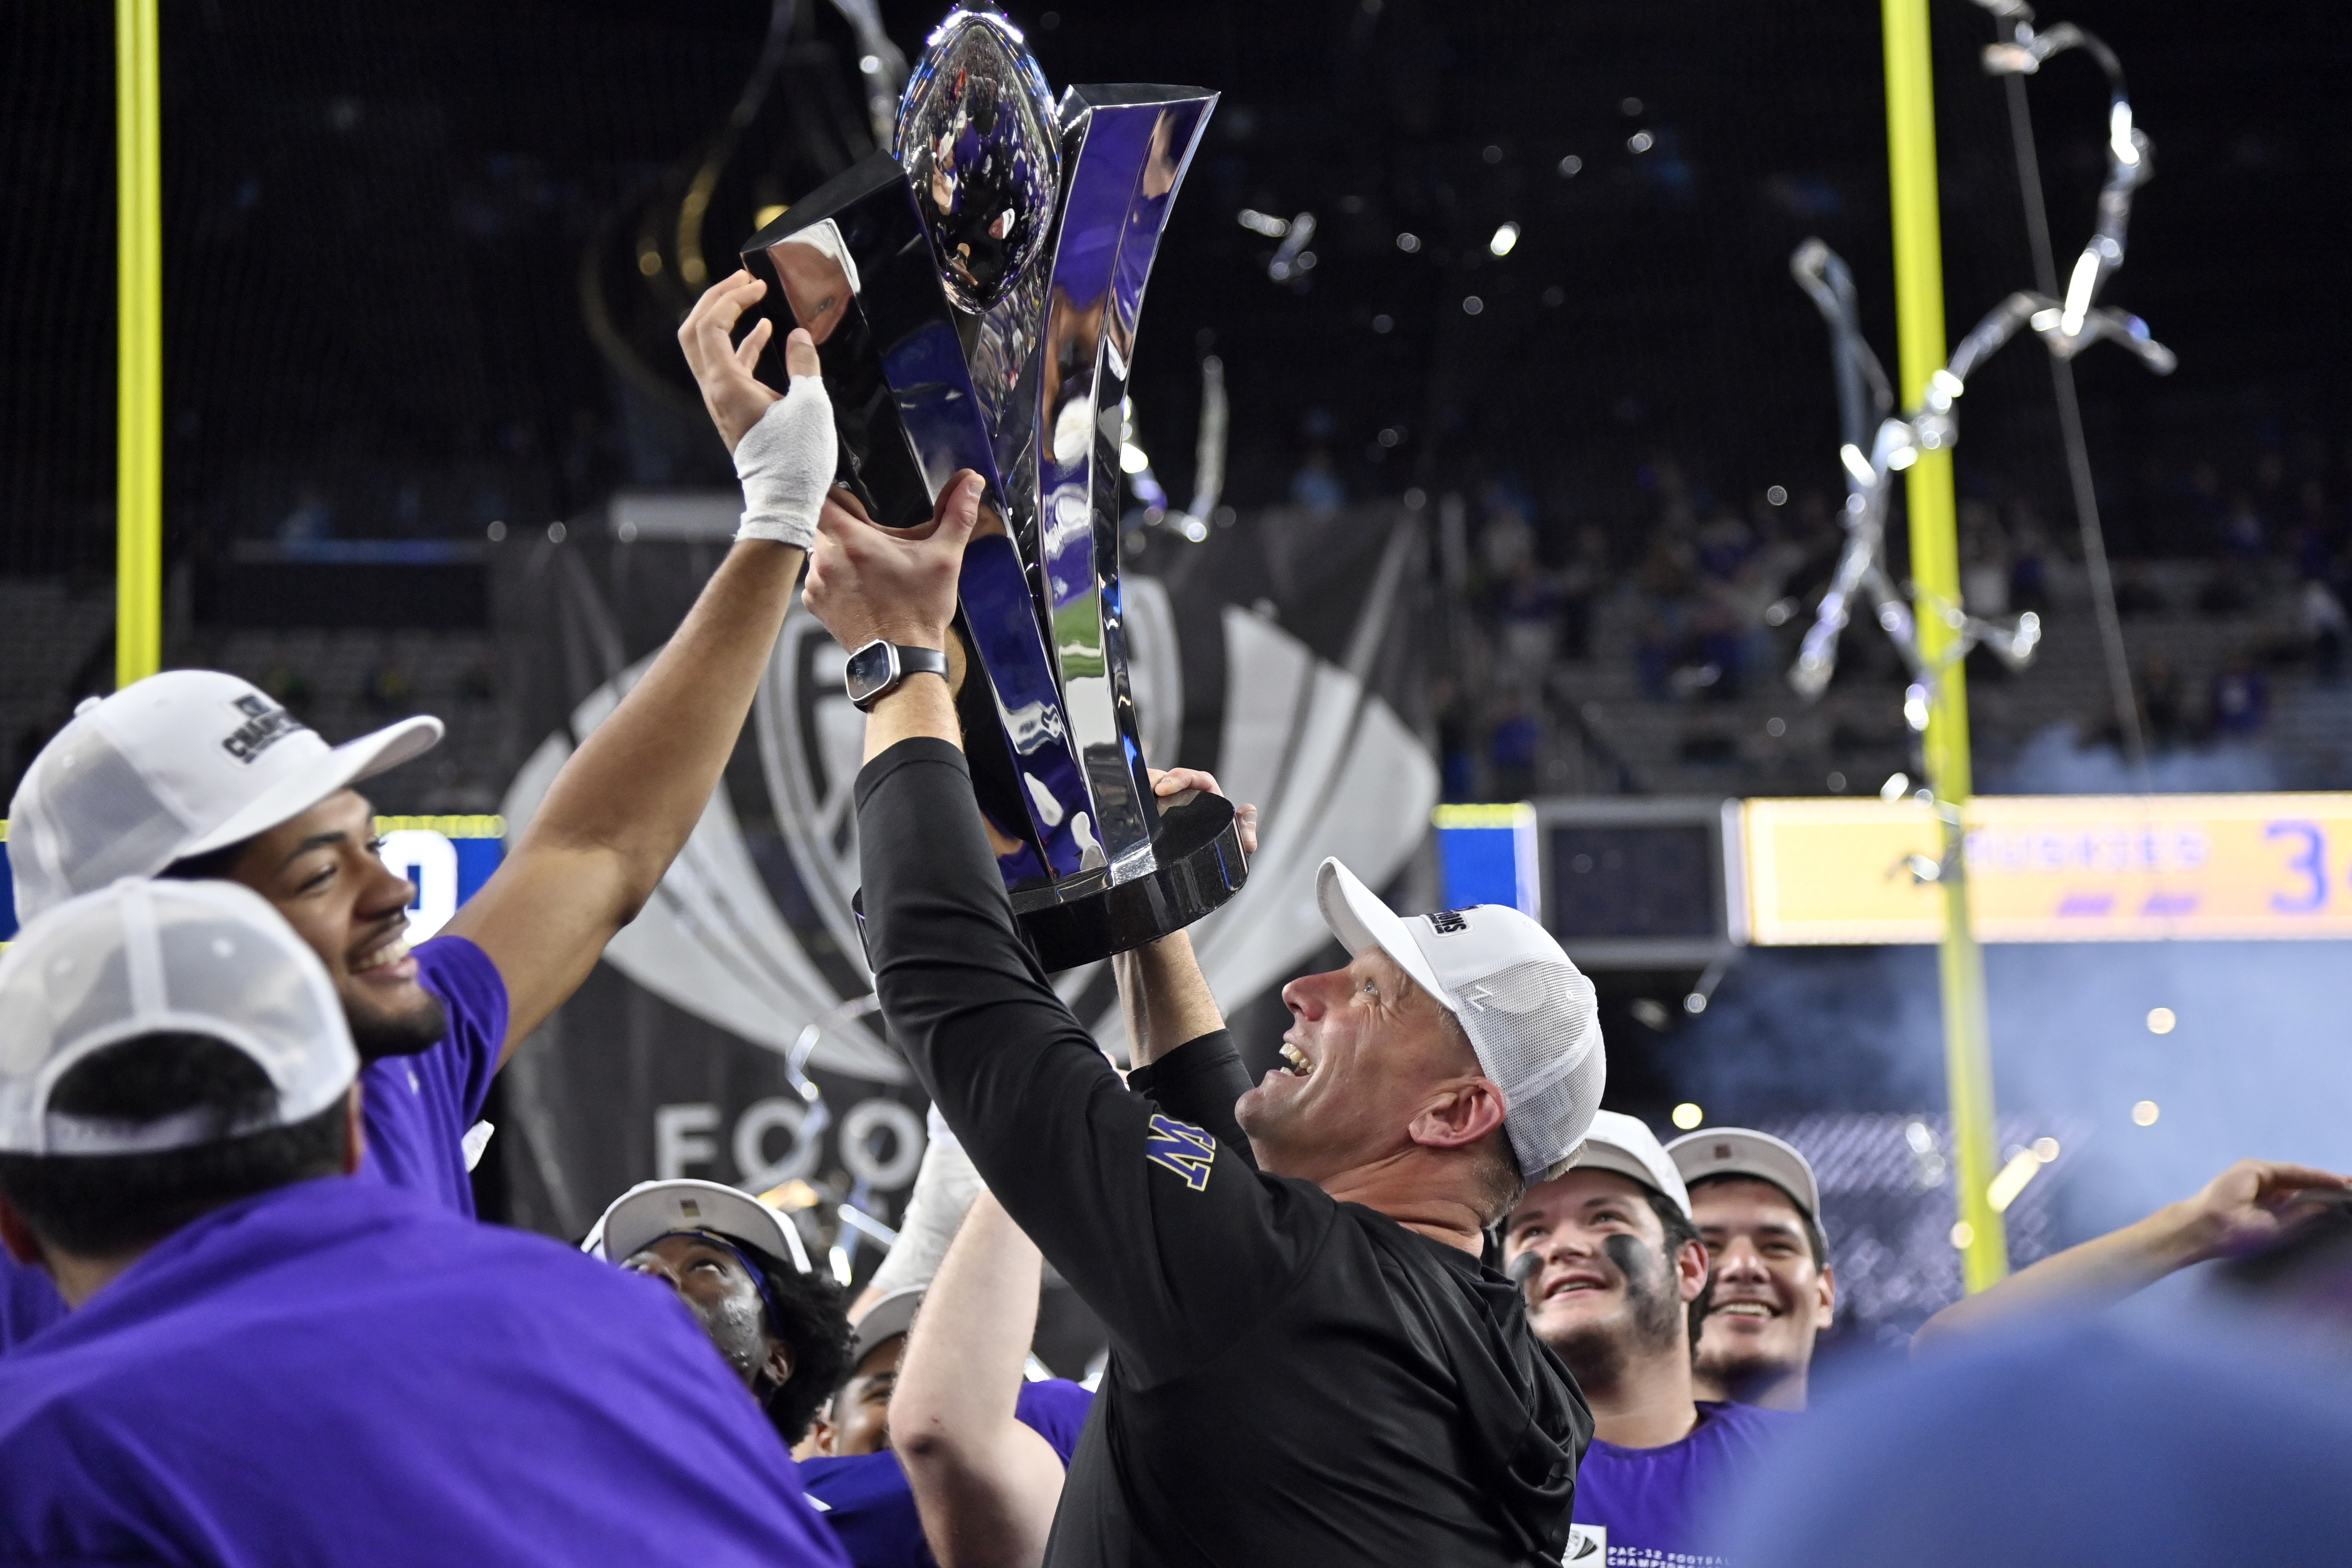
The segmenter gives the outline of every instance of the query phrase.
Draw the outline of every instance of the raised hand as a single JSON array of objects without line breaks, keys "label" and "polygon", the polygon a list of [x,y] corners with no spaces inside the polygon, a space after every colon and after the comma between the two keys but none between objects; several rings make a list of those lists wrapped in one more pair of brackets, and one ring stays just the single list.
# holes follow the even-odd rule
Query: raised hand
[{"label": "raised hand", "polygon": [[2181,1205],[2184,1230],[2198,1259],[2232,1256],[2260,1248],[2315,1213],[2312,1194],[2343,1191],[2348,1185],[2347,1177],[2315,1168],[2249,1159],[2232,1164]]},{"label": "raised hand", "polygon": [[[1212,774],[1202,769],[1177,768],[1169,770],[1148,770],[1155,795],[1171,808],[1184,805],[1200,793],[1223,795],[1224,792]],[[1257,835],[1258,808],[1255,805],[1242,804],[1235,806],[1236,826],[1244,855],[1255,857],[1258,848]]]},{"label": "raised hand", "polygon": [[957,583],[963,552],[978,523],[982,480],[965,469],[940,490],[931,522],[914,529],[886,529],[870,522],[853,497],[837,490],[824,507],[803,590],[803,601],[844,648],[853,650],[877,639],[935,649],[947,647],[957,603]]},{"label": "raised hand", "polygon": [[[780,395],[759,380],[755,373],[761,353],[772,336],[773,321],[763,317],[737,345],[731,335],[743,312],[763,297],[769,285],[743,269],[707,289],[678,329],[678,339],[709,411],[730,453]],[[817,375],[819,368],[815,346],[806,331],[795,329],[787,339],[787,368],[793,377]]]}]

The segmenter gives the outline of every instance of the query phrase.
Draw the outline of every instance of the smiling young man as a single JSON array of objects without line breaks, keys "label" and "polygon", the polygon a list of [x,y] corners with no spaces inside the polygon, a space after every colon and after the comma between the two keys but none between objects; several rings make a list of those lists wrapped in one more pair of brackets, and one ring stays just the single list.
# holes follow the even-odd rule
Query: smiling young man
[{"label": "smiling young man", "polygon": [[1574,1517],[1590,1544],[1614,1561],[1724,1563],[1735,1561],[1713,1530],[1713,1517],[1769,1447],[1785,1414],[1696,1399],[1693,1377],[1693,1331],[1706,1316],[1709,1266],[1681,1175],[1648,1128],[1634,1117],[1603,1110],[1596,1116],[1574,1168],[1529,1190],[1512,1211],[1504,1236],[1507,1264],[1523,1287],[1534,1331],[1562,1358],[1592,1405],[1596,1433],[1580,1474]]},{"label": "smiling young man", "polygon": [[[747,509],[738,538],[658,659],[567,762],[498,873],[432,940],[409,948],[405,915],[415,890],[377,858],[371,807],[355,785],[425,751],[440,738],[440,721],[419,717],[334,748],[258,689],[230,674],[166,671],[86,706],[31,763],[10,807],[10,861],[20,920],[124,876],[230,879],[264,895],[328,965],[366,1068],[368,1134],[362,1174],[472,1215],[466,1142],[499,1067],[587,976],[610,938],[635,916],[692,832],[730,754],[767,663],[829,489],[837,450],[813,344],[796,331],[787,348],[793,391],[782,398],[751,374],[770,333],[763,321],[737,347],[729,331],[765,286],[740,273],[709,290],[680,329],[680,340],[745,487]],[[46,1283],[0,1265],[0,1352],[65,1314],[64,1304]]]},{"label": "smiling young man", "polygon": [[1797,1411],[1806,1407],[1815,1339],[1835,1318],[1835,1279],[1819,1215],[1819,1185],[1810,1163],[1796,1148],[1769,1134],[1747,1129],[1723,1128],[1692,1132],[1666,1145],[1666,1152],[1685,1182],[1693,1215],[1710,1263],[1709,1310],[1701,1327],[1695,1376],[1698,1397]]},{"label": "smiling young man", "polygon": [[[1560,1553],[1590,1415],[1558,1361],[1533,1338],[1512,1283],[1479,1263],[1484,1229],[1506,1215],[1522,1185],[1565,1164],[1596,1107],[1605,1070],[1591,989],[1546,931],[1516,910],[1488,907],[1401,920],[1334,859],[1317,879],[1321,915],[1352,954],[1347,968],[1289,984],[1286,1068],[1248,1087],[1215,1004],[1181,933],[1124,958],[1140,983],[1129,1037],[1138,1069],[1124,1085],[1023,945],[973,795],[948,684],[913,672],[881,692],[867,692],[866,763],[856,786],[867,939],[885,1018],[993,1194],[1109,1328],[1114,1354],[1068,1473],[1046,1563],[1223,1565],[1354,1562],[1519,1565]],[[893,533],[828,513],[812,563],[806,601],[845,648],[885,642],[935,654],[946,647],[962,550],[978,520],[979,479],[960,474],[944,489],[955,502],[930,529]]]}]

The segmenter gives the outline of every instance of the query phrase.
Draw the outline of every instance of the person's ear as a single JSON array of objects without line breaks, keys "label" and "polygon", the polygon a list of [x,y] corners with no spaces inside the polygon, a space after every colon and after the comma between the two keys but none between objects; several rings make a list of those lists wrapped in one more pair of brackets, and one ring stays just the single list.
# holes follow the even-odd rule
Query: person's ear
[{"label": "person's ear", "polygon": [[768,1353],[761,1366],[761,1373],[767,1378],[772,1388],[780,1388],[790,1380],[793,1373],[794,1362],[792,1347],[781,1339],[770,1338]]},{"label": "person's ear", "polygon": [[0,1246],[16,1263],[26,1268],[47,1268],[45,1254],[30,1225],[4,1195],[0,1195]]},{"label": "person's ear", "polygon": [[363,1084],[356,1078],[347,1090],[345,1111],[346,1140],[341,1172],[347,1176],[357,1174],[363,1162],[366,1149],[366,1141],[363,1108]]},{"label": "person's ear", "polygon": [[1408,1135],[1416,1144],[1437,1149],[1464,1148],[1479,1142],[1504,1124],[1505,1107],[1499,1089],[1488,1079],[1480,1078],[1453,1082],[1441,1088],[1409,1123]]},{"label": "person's ear", "polygon": [[830,1405],[813,1420],[807,1441],[819,1457],[833,1457],[837,1430],[830,1416]]},{"label": "person's ear", "polygon": [[1833,1266],[1825,1266],[1820,1271],[1817,1286],[1817,1302],[1815,1315],[1815,1327],[1819,1330],[1828,1330],[1833,1322],[1836,1300],[1836,1290]]},{"label": "person's ear", "polygon": [[1694,1240],[1685,1242],[1676,1249],[1675,1262],[1679,1300],[1686,1303],[1696,1300],[1707,1283],[1709,1273],[1708,1255],[1703,1243]]}]

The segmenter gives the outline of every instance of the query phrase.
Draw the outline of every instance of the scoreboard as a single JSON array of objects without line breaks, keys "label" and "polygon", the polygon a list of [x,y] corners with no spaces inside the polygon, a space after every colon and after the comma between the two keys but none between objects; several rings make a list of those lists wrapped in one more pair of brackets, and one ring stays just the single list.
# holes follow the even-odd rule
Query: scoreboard
[{"label": "scoreboard", "polygon": [[[1963,860],[1977,936],[1988,942],[2352,939],[2352,793],[2103,796],[1977,796],[1963,809]],[[1943,893],[1933,879],[1944,835],[1929,805],[1909,801],[1750,798],[1739,806],[1748,941],[1759,944],[1930,943],[1943,936]]]}]

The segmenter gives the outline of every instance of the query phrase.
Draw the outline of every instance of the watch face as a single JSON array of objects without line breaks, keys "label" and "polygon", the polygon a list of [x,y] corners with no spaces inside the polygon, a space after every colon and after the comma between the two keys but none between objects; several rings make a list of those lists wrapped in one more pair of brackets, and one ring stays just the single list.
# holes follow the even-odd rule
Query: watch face
[{"label": "watch face", "polygon": [[893,683],[896,671],[895,649],[886,641],[877,640],[863,647],[851,654],[845,668],[845,684],[850,700],[860,706],[887,691]]}]

